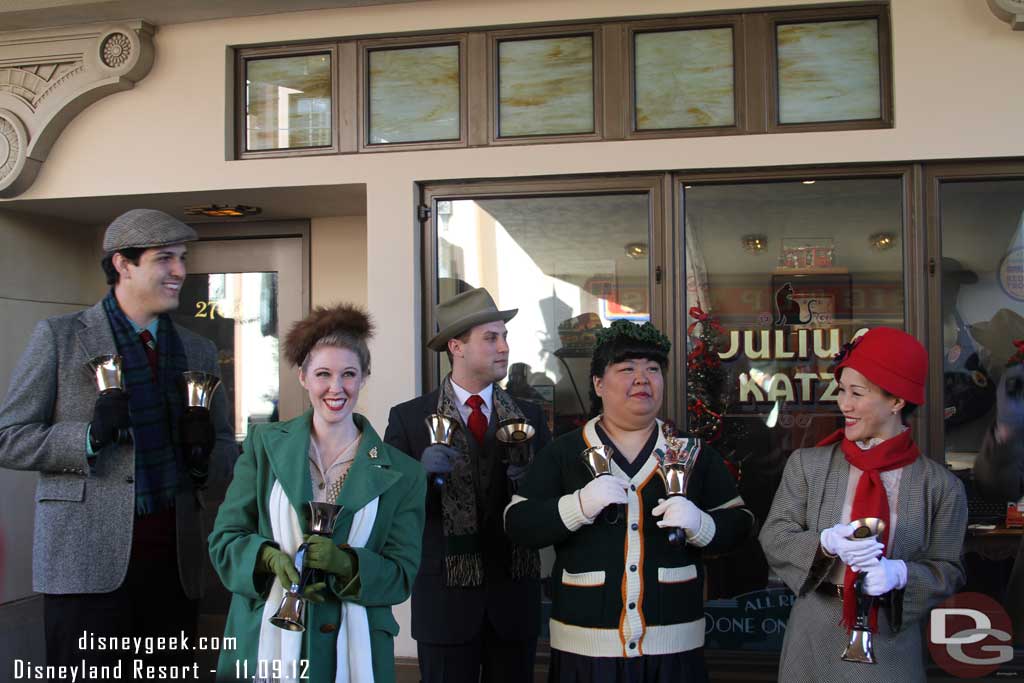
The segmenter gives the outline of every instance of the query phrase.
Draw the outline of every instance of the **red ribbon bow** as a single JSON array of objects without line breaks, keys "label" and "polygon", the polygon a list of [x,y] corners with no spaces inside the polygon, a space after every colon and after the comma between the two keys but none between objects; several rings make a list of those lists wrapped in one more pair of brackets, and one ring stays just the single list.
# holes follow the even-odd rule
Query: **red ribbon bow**
[{"label": "red ribbon bow", "polygon": [[1007,366],[1019,363],[1024,363],[1024,339],[1019,339],[1012,342],[1017,349],[1016,353],[1007,361]]},{"label": "red ribbon bow", "polygon": [[706,313],[698,306],[694,306],[689,309],[688,315],[695,320],[687,327],[687,334],[692,335],[695,328],[698,323],[703,323],[707,324],[720,333],[725,334],[725,330],[718,323],[713,317]]}]

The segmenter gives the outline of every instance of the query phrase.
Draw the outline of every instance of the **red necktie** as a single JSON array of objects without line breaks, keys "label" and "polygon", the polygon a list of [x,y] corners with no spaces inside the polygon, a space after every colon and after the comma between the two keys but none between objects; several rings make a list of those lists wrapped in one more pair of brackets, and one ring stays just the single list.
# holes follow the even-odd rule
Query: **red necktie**
[{"label": "red necktie", "polygon": [[487,419],[484,415],[482,408],[484,401],[481,396],[473,394],[464,402],[472,409],[468,421],[468,427],[479,445],[483,444],[487,428]]},{"label": "red necktie", "polygon": [[144,329],[138,334],[141,339],[154,380],[158,379],[157,378],[158,359],[156,347],[156,343],[152,335],[148,329]]}]

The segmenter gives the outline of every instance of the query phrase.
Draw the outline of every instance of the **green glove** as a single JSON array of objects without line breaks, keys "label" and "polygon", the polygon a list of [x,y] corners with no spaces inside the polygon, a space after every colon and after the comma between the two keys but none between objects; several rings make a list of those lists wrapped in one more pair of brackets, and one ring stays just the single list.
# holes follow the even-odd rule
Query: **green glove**
[{"label": "green glove", "polygon": [[312,568],[324,570],[337,576],[344,581],[349,581],[354,573],[354,561],[350,553],[335,545],[331,539],[324,536],[310,535],[306,539],[307,549],[305,559],[305,565]]},{"label": "green glove", "polygon": [[275,574],[282,586],[287,590],[293,584],[299,584],[299,574],[294,565],[294,560],[282,551],[270,544],[264,544],[260,549],[256,565],[256,572]]}]

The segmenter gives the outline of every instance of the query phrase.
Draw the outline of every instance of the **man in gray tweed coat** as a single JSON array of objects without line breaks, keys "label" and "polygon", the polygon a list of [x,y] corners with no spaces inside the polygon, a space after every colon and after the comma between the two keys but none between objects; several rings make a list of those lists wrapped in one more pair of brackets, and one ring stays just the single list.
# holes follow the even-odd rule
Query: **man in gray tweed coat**
[{"label": "man in gray tweed coat", "polygon": [[[47,666],[115,665],[124,653],[110,652],[110,637],[195,634],[206,556],[199,498],[211,457],[218,463],[230,462],[235,444],[227,418],[224,390],[217,390],[211,412],[184,411],[184,396],[177,383],[182,371],[195,370],[218,374],[215,344],[172,323],[167,313],[176,309],[185,275],[185,243],[198,238],[190,227],[159,210],[135,209],[116,218],[105,231],[103,267],[112,290],[102,301],[83,311],[40,321],[13,373],[10,388],[0,411],[0,467],[38,472],[33,557],[33,590],[43,593]],[[125,392],[99,394],[87,361],[103,354],[119,354],[124,364]],[[145,663],[190,664],[193,643],[170,642]],[[121,681],[133,678],[130,664],[121,673]]]}]

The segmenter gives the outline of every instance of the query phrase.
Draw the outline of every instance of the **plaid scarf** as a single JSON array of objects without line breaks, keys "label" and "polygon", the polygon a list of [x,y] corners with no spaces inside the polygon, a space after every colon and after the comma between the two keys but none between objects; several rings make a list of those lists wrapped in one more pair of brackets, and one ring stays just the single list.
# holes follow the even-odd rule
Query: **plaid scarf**
[{"label": "plaid scarf", "polygon": [[[454,392],[449,374],[442,382],[436,412],[461,426],[453,431],[451,446],[463,456],[455,459],[452,470],[442,490],[442,517],[445,542],[445,585],[451,587],[473,587],[482,585],[484,580],[483,560],[480,551],[477,500],[467,430],[458,408],[459,402]],[[511,561],[510,572],[513,579],[540,578],[540,558],[536,550],[514,545],[511,549]],[[493,409],[499,422],[508,419],[525,419],[514,400],[496,384],[493,390]],[[491,472],[493,453],[481,445],[480,451],[481,491],[487,492],[486,473]]]},{"label": "plaid scarf", "polygon": [[111,288],[103,303],[118,352],[122,358],[125,387],[130,397],[130,409],[135,457],[135,515],[140,516],[174,507],[182,459],[176,427],[183,411],[184,398],[178,386],[178,379],[188,368],[184,347],[168,315],[160,314],[158,325],[158,382],[154,381],[143,343],[127,317],[120,308]]}]

